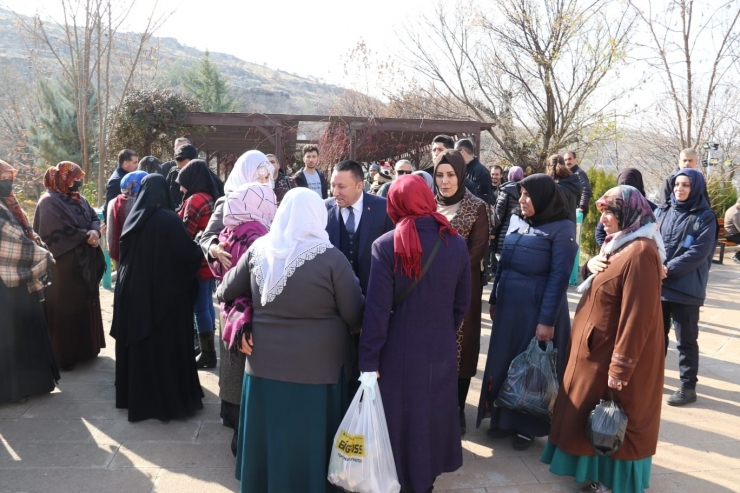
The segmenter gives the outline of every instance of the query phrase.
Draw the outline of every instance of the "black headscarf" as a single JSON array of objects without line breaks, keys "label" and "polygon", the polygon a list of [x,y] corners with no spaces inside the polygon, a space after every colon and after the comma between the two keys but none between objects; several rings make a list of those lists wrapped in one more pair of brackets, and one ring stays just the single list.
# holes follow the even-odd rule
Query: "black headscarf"
[{"label": "black headscarf", "polygon": [[187,190],[183,198],[183,202],[196,193],[207,193],[214,201],[220,196],[216,184],[215,184],[210,171],[205,161],[200,159],[194,159],[181,169],[175,181]]},{"label": "black headscarf", "polygon": [[684,175],[690,179],[691,185],[689,196],[684,202],[677,201],[674,193],[671,194],[671,200],[672,206],[678,209],[690,211],[694,210],[709,209],[710,205],[705,195],[706,183],[704,176],[700,171],[690,168],[684,168],[675,174],[670,181],[672,191],[674,187],[677,177]]},{"label": "black headscarf", "polygon": [[454,195],[450,197],[445,197],[440,193],[439,188],[435,186],[436,191],[436,195],[435,199],[438,204],[447,206],[459,203],[464,197],[466,189],[465,184],[466,174],[466,164],[461,154],[457,151],[448,149],[438,155],[434,160],[434,169],[433,176],[436,185],[436,174],[438,166],[442,164],[449,164],[453,169],[457,177],[457,189]]},{"label": "black headscarf", "polygon": [[518,190],[521,195],[521,189],[524,188],[530,196],[535,212],[533,216],[523,219],[531,225],[536,226],[569,218],[569,213],[567,209],[566,203],[559,188],[554,179],[545,174],[539,173],[528,176],[516,184]]},{"label": "black headscarf", "polygon": [[172,199],[169,192],[166,181],[160,174],[149,174],[141,181],[141,188],[131,211],[125,222],[121,238],[122,239],[128,234],[141,229],[154,212],[158,209],[163,208],[174,210]]},{"label": "black headscarf", "polygon": [[634,168],[625,168],[620,170],[617,177],[617,185],[627,185],[631,186],[635,188],[645,197],[644,184],[642,175],[640,171]]}]

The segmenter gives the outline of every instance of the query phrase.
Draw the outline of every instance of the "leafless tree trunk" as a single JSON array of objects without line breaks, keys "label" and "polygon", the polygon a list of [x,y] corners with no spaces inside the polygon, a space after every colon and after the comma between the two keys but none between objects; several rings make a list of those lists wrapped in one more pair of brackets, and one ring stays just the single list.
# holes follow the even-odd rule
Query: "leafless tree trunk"
[{"label": "leafless tree trunk", "polygon": [[[432,17],[423,18],[419,27],[407,31],[411,34],[405,61],[417,76],[417,84],[409,91],[436,102],[440,116],[473,118],[497,124],[490,132],[502,155],[510,162],[538,170],[545,156],[572,145],[582,150],[609,127],[610,115],[606,110],[622,91],[614,91],[594,97],[610,73],[624,61],[634,20],[629,10],[606,0],[557,0],[546,2],[535,0],[500,0],[493,11],[477,10],[468,4],[458,4],[451,12],[439,4]],[[403,104],[405,96],[395,102]]]},{"label": "leafless tree trunk", "polygon": [[658,114],[665,119],[663,130],[675,137],[678,149],[696,148],[707,136],[711,137],[713,132],[709,127],[721,124],[718,120],[731,119],[738,108],[737,104],[732,105],[732,110],[725,104],[718,104],[717,98],[728,95],[723,89],[735,86],[730,79],[730,68],[736,64],[740,45],[740,5],[736,1],[702,2],[691,0],[672,0],[660,3],[663,8],[655,6],[656,2],[649,0],[630,0],[629,4],[638,17],[642,26],[647,30],[649,41],[640,47],[651,53],[645,60],[659,74],[665,88],[665,106],[670,107],[670,111],[663,111],[660,105]]},{"label": "leafless tree trunk", "polygon": [[[98,203],[104,202],[107,156],[108,131],[115,125],[118,116],[115,109],[129,89],[147,44],[153,34],[167,16],[155,16],[157,6],[155,2],[143,32],[138,34],[120,32],[137,0],[129,0],[122,5],[111,0],[60,0],[63,8],[63,18],[48,27],[38,14],[33,19],[33,24],[28,24],[22,17],[17,18],[22,27],[42,49],[49,51],[57,62],[63,75],[72,85],[76,99],[78,132],[83,155],[82,168],[90,179],[91,161],[88,151],[95,138],[98,157],[97,168],[97,183]],[[89,109],[88,98],[93,88],[97,93],[97,107],[94,115]],[[89,124],[97,117],[97,136],[88,135]]]}]

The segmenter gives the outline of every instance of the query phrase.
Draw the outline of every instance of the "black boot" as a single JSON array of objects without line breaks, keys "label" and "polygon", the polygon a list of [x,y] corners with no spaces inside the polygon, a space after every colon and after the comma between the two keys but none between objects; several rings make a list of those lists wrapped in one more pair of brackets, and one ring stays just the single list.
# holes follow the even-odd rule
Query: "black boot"
[{"label": "black boot", "polygon": [[201,351],[200,347],[200,343],[197,331],[194,331],[194,350],[195,356],[199,355]]},{"label": "black boot", "polygon": [[208,333],[199,333],[198,335],[200,342],[201,353],[196,359],[196,367],[199,369],[206,369],[215,368],[217,364],[217,355],[215,349],[214,336],[214,332],[210,332]]}]

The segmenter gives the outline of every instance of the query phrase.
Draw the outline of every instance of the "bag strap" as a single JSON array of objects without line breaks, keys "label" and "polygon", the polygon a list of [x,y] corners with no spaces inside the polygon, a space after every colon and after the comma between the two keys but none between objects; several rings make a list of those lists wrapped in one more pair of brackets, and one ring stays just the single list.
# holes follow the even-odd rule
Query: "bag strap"
[{"label": "bag strap", "polygon": [[405,291],[401,294],[393,301],[392,310],[395,310],[410,294],[417,286],[419,282],[424,276],[430,267],[432,262],[436,255],[441,245],[442,241],[441,235],[437,240],[431,253],[424,265],[421,274],[418,279],[413,281]]}]

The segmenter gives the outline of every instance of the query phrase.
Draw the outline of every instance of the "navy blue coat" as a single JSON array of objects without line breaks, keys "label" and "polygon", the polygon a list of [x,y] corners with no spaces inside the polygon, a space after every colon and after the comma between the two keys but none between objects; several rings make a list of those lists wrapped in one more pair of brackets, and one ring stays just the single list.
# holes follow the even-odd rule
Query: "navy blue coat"
[{"label": "navy blue coat", "polygon": [[[358,270],[355,274],[359,280],[363,294],[366,295],[369,279],[372,254],[371,248],[374,241],[385,233],[394,229],[395,225],[387,214],[386,205],[386,199],[363,192],[363,210],[359,225],[358,264]],[[335,248],[340,248],[340,230],[342,226],[341,209],[334,198],[329,198],[324,201],[328,211],[328,220],[326,229],[330,241]]]},{"label": "navy blue coat", "polygon": [[106,185],[106,200],[103,207],[103,221],[107,221],[107,207],[108,203],[114,200],[117,196],[121,194],[121,189],[120,184],[121,180],[128,172],[119,166],[114,171],[109,178]]},{"label": "navy blue coat", "polygon": [[[666,250],[666,259],[664,263],[668,268],[667,278],[663,280],[662,300],[671,302],[697,306],[703,305],[706,297],[706,289],[710,267],[717,240],[717,220],[705,196],[705,188],[702,177],[699,187],[694,186],[693,178],[691,192],[686,202],[677,202],[672,194],[671,206],[664,206],[656,211],[656,215]],[[671,190],[675,182],[676,176],[683,173],[679,172],[671,178]],[[697,171],[691,176],[700,176]]]},{"label": "navy blue coat", "polygon": [[575,238],[576,230],[573,222],[565,219],[531,228],[527,231],[515,230],[506,236],[489,303],[496,306],[478,411],[477,426],[491,412],[491,426],[515,430],[536,436],[546,436],[549,432],[549,423],[527,415],[500,408],[493,408],[493,404],[503,384],[511,361],[525,350],[534,336],[538,324],[554,326],[554,346],[558,351],[557,372],[560,379],[564,368],[566,348],[569,340],[571,326],[566,293],[577,250]]}]

